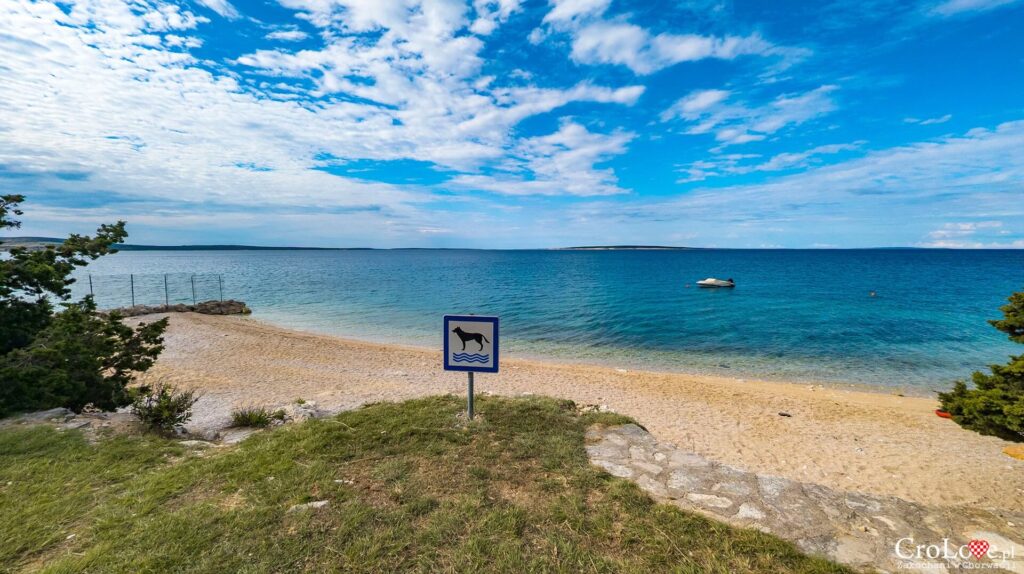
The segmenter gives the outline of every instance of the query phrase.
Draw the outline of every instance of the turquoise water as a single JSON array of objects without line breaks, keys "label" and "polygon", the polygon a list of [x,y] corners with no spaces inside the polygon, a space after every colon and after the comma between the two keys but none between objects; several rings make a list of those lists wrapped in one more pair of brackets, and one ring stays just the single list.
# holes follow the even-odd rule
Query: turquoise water
[{"label": "turquoise water", "polygon": [[[505,355],[607,364],[619,367],[679,371],[754,378],[867,384],[923,392],[946,388],[955,379],[1021,350],[986,323],[1012,291],[1024,288],[1024,251],[864,250],[726,250],[665,251],[499,251],[399,250],[395,251],[214,251],[124,252],[99,260],[89,267],[100,306],[124,305],[129,302],[128,279],[108,274],[170,274],[171,299],[191,299],[189,277],[174,273],[222,273],[224,296],[247,301],[259,318],[290,327],[375,341],[439,347],[443,313],[500,315]],[[165,299],[161,275],[136,278],[137,303],[160,303]],[[738,287],[730,290],[702,290],[692,284],[706,276],[734,277]],[[218,297],[218,283],[198,278],[199,299]],[[84,274],[76,293],[89,291]]]}]

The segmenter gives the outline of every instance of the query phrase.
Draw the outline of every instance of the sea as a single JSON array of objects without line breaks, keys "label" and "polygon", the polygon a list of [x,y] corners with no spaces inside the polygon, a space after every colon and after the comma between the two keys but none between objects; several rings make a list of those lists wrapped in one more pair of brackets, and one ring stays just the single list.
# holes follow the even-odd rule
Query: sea
[{"label": "sea", "polygon": [[[257,319],[295,329],[372,341],[440,348],[445,313],[500,316],[503,356],[605,365],[620,368],[718,375],[734,378],[865,386],[925,395],[949,388],[954,381],[1024,350],[988,324],[1013,291],[1024,289],[1024,250],[596,250],[407,250],[254,250],[124,251],[95,261],[77,275],[75,297],[92,292],[101,307],[228,298],[246,301]],[[733,289],[701,289],[695,282],[709,276],[736,280]]]}]

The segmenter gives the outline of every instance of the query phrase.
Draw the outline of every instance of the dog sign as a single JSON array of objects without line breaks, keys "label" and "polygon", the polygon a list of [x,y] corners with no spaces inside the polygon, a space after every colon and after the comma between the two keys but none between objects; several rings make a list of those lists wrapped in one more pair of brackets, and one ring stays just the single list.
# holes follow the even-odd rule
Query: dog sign
[{"label": "dog sign", "polygon": [[497,373],[499,369],[499,321],[497,317],[446,315],[444,319],[444,370]]}]

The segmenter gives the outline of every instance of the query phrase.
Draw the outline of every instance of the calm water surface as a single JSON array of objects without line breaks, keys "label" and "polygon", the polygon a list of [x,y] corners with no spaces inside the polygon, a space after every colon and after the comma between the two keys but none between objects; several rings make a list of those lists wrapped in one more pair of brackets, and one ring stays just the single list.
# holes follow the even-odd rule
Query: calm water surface
[{"label": "calm water surface", "polygon": [[[602,251],[598,252],[398,250],[394,251],[166,251],[124,252],[98,260],[88,268],[100,306],[125,305],[131,298],[127,273],[135,273],[137,303],[164,302],[163,275],[167,272],[171,300],[191,300],[191,273],[222,273],[224,296],[247,301],[259,318],[293,328],[384,342],[439,346],[442,315],[450,312],[500,315],[505,354],[641,368],[773,379],[870,384],[921,392],[946,388],[955,379],[1021,350],[986,323],[1012,291],[1024,288],[1024,251],[858,250],[805,250]],[[708,276],[735,278],[738,287],[730,290],[701,290],[693,282]],[[198,276],[198,299],[217,298],[220,284]],[[76,293],[88,293],[88,278],[82,273]]]}]

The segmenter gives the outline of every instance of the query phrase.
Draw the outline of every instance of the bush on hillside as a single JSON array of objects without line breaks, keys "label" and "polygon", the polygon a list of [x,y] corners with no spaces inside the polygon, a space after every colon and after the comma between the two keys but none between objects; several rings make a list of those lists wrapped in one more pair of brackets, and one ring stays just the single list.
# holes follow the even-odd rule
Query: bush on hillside
[{"label": "bush on hillside", "polygon": [[[973,388],[969,388],[964,381],[957,381],[951,392],[938,394],[943,409],[951,414],[954,421],[964,427],[986,435],[993,435],[1009,440],[1024,441],[1024,355],[1011,356],[1007,365],[990,365],[990,374],[975,372],[972,376]],[[1007,334],[1012,341],[1024,344],[1024,292],[1017,292],[1010,296],[1008,304],[1000,308],[1004,316],[1002,320],[989,321],[993,326]]]},{"label": "bush on hillside", "polygon": [[235,410],[231,413],[232,421],[232,426],[239,427],[244,427],[263,428],[268,426],[275,420],[280,420],[284,418],[284,414],[282,410],[279,417],[278,412],[272,413],[264,407],[244,407]]},{"label": "bush on hillside", "polygon": [[160,382],[152,387],[140,387],[134,392],[133,411],[144,425],[150,429],[158,432],[169,433],[173,431],[176,426],[184,424],[191,418],[192,413],[191,408],[200,397],[192,390],[177,391],[173,386]]},{"label": "bush on hillside", "polygon": [[[162,336],[167,324],[166,320],[141,325],[135,329],[123,324],[119,315],[98,313],[91,297],[74,303],[69,299],[74,270],[101,256],[114,252],[112,246],[126,239],[125,222],[102,226],[93,237],[72,235],[60,245],[39,249],[13,248],[0,259],[0,416],[19,411],[45,409],[63,406],[77,411],[91,402],[98,408],[110,409],[129,404],[131,400],[126,389],[136,374],[150,368],[162,349]],[[2,195],[0,199],[0,230],[20,227],[20,222],[11,218],[23,214],[19,207],[25,197],[20,195]]]}]

